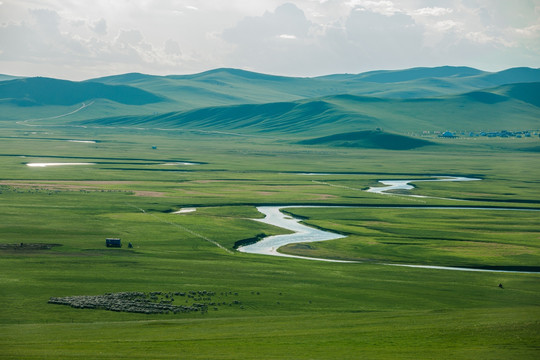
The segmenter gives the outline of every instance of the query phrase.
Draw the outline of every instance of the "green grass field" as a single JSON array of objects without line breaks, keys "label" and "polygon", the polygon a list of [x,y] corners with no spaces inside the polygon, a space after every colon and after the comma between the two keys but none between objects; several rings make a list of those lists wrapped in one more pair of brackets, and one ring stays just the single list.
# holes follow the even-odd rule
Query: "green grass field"
[{"label": "green grass field", "polygon": [[[531,211],[392,209],[372,206],[474,206],[540,209],[538,153],[522,150],[538,146],[538,139],[476,139],[435,140],[440,145],[406,151],[378,150],[299,145],[294,138],[242,137],[225,134],[66,127],[35,127],[4,121],[0,149],[0,305],[0,358],[7,359],[168,359],[180,358],[203,359],[471,359],[536,359],[540,353],[540,275],[503,272],[468,272],[383,266],[387,262],[396,263],[529,270],[538,271],[540,255],[540,213]],[[351,205],[355,208],[288,209],[309,224],[348,234],[344,239],[286,247],[283,251],[301,255],[364,261],[356,264],[334,263],[244,254],[233,251],[234,242],[261,234],[279,234],[287,231],[251,220],[260,217],[255,205],[310,204]],[[183,292],[213,290],[220,305],[210,307],[206,313],[165,314],[152,315],[75,308],[47,303],[49,298],[122,292]],[[483,181],[456,183],[418,183],[411,193],[463,201],[370,194],[362,190],[382,179],[416,179],[434,175],[479,176]],[[90,162],[96,165],[32,168],[24,165],[29,162]],[[121,237],[125,245],[121,249],[105,248],[105,237]],[[185,207],[196,207],[197,211],[178,215],[171,213]],[[73,143],[67,139],[99,141],[95,143]],[[175,162],[197,162],[197,165],[170,165]],[[59,244],[48,249],[30,244]],[[174,304],[184,304],[184,298],[175,298]]]}]

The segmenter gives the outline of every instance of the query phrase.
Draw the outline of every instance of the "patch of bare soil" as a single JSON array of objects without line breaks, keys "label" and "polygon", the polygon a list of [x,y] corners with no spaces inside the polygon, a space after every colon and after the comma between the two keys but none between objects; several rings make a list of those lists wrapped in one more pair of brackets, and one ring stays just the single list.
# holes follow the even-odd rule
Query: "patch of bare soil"
[{"label": "patch of bare soil", "polygon": [[190,182],[194,183],[198,183],[202,184],[211,183],[222,182],[226,182],[226,180],[194,180]]},{"label": "patch of bare soil", "polygon": [[134,195],[137,196],[156,197],[163,197],[167,194],[163,192],[147,191],[133,191]]},{"label": "patch of bare soil", "polygon": [[100,185],[107,185],[124,184],[132,184],[135,182],[131,181],[100,181],[97,180],[93,181],[85,181],[81,183]]},{"label": "patch of bare soil", "polygon": [[0,182],[0,186],[1,185],[11,186],[15,188],[28,188],[46,190],[67,190],[94,189],[94,187],[88,186],[84,186],[71,184],[53,183],[42,183],[44,182],[36,183],[31,183],[9,182]]},{"label": "patch of bare soil", "polygon": [[49,250],[54,247],[59,246],[63,246],[60,244],[38,243],[18,243],[16,244],[0,244],[0,250],[20,251],[24,252],[28,251],[45,250]]},{"label": "patch of bare soil", "polygon": [[0,181],[0,185],[9,186],[16,188],[29,188],[45,190],[97,190],[101,189],[96,185],[110,185],[129,184],[134,183],[130,181],[54,181],[48,182],[44,181],[36,182],[3,181]]},{"label": "patch of bare soil", "polygon": [[314,196],[313,200],[323,200],[330,199],[338,197],[337,196],[329,194],[317,194],[309,193],[311,194],[306,194],[309,195]]}]

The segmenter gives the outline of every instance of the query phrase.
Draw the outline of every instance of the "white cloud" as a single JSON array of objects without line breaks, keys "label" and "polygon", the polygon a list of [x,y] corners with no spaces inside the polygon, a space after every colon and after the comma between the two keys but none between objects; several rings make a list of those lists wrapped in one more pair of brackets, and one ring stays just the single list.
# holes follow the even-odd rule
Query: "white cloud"
[{"label": "white cloud", "polygon": [[40,30],[45,32],[45,34],[55,34],[58,32],[58,28],[60,21],[60,16],[54,11],[47,9],[31,9],[30,13],[35,21],[37,26]]},{"label": "white cloud", "polygon": [[436,31],[443,32],[450,31],[448,30],[454,29],[460,26],[460,23],[457,22],[453,20],[443,20],[435,23],[433,27]]},{"label": "white cloud", "polygon": [[494,36],[489,34],[485,32],[470,32],[465,34],[465,38],[469,40],[474,43],[483,44],[494,46],[502,46],[510,48],[518,45],[514,42],[501,36]]},{"label": "white cloud", "polygon": [[[252,17],[242,20],[237,27],[224,31],[224,39],[236,45],[230,56],[230,61],[245,66],[256,63],[259,71],[275,73],[309,75],[334,72],[353,72],[375,67],[395,67],[391,64],[397,59],[405,66],[414,66],[416,60],[423,56],[421,29],[411,17],[401,12],[378,11],[380,7],[373,10],[355,7],[364,11],[349,11],[348,16],[340,22],[329,24],[324,27],[307,20],[304,12],[296,6],[289,5],[276,8],[276,12],[268,12],[259,17]],[[296,40],[293,42],[276,42],[276,39]],[[389,2],[381,2],[385,6],[390,6]],[[375,3],[363,1],[363,5]]]},{"label": "white cloud", "polygon": [[[172,39],[167,41],[164,47],[155,46],[146,40],[142,32],[136,29],[121,30],[114,36],[107,36],[107,22],[103,19],[89,22],[78,20],[74,21],[61,18],[57,12],[49,9],[38,9],[29,11],[30,17],[24,22],[19,24],[11,23],[0,26],[0,38],[2,51],[0,55],[0,64],[5,64],[12,68],[31,69],[30,74],[81,79],[108,73],[117,68],[120,72],[139,71],[152,73],[151,68],[170,69],[177,67],[183,63],[182,53],[179,44]],[[47,69],[57,68],[53,73],[45,74],[36,72],[38,68]],[[63,31],[59,30],[63,26],[71,26],[70,30],[75,30],[81,32]],[[66,74],[67,68],[76,71],[80,75]],[[11,70],[12,73],[21,74],[20,70]],[[33,68],[28,64],[35,63]],[[85,28],[88,33],[84,34]],[[99,35],[99,39],[94,36]]]},{"label": "white cloud", "polygon": [[283,34],[279,35],[279,38],[284,39],[296,39],[298,38],[294,35],[286,34]]},{"label": "white cloud", "polygon": [[181,49],[179,45],[175,40],[169,39],[168,39],[165,44],[164,50],[166,54],[171,55],[180,55],[182,54]]},{"label": "white cloud", "polygon": [[495,38],[486,34],[482,32],[470,32],[465,35],[465,37],[473,42],[483,44],[493,43],[495,40]]},{"label": "white cloud", "polygon": [[411,13],[412,15],[429,16],[441,16],[450,14],[454,11],[450,8],[432,7],[424,7],[426,8],[422,8],[412,11]]},{"label": "white cloud", "polygon": [[140,31],[136,30],[122,30],[117,37],[116,42],[124,46],[133,46],[137,45],[141,43],[143,39],[143,37]]},{"label": "white cloud", "polygon": [[302,10],[289,2],[276,8],[274,12],[265,12],[261,17],[247,17],[240,21],[237,26],[223,31],[223,38],[228,41],[236,44],[240,46],[263,46],[265,41],[278,37],[283,34],[300,38],[304,38],[308,36],[310,29],[314,24],[307,20]]},{"label": "white cloud", "polygon": [[[540,24],[536,24],[538,25],[533,25],[528,27],[522,28],[513,28],[510,30],[517,34],[526,38],[540,38]],[[539,11],[540,13],[540,8]]]},{"label": "white cloud", "polygon": [[498,1],[488,0],[353,0],[158,0],[95,0],[91,1],[39,0],[0,0],[0,66],[3,72],[24,75],[24,71],[46,75],[81,79],[89,74],[98,75],[115,72],[180,73],[195,72],[223,66],[248,68],[258,71],[297,75],[315,75],[333,72],[357,72],[379,68],[397,68],[451,64],[467,65],[490,69],[506,66],[537,66],[540,58],[540,7],[535,0]]},{"label": "white cloud", "polygon": [[386,0],[382,0],[378,1],[374,0],[351,0],[346,3],[351,7],[360,10],[364,9],[369,11],[387,16],[391,16],[397,13],[401,13],[403,11],[397,7],[392,1]]},{"label": "white cloud", "polygon": [[106,35],[107,33],[107,23],[105,19],[101,18],[101,19],[97,21],[92,24],[91,28],[96,34],[101,35]]}]

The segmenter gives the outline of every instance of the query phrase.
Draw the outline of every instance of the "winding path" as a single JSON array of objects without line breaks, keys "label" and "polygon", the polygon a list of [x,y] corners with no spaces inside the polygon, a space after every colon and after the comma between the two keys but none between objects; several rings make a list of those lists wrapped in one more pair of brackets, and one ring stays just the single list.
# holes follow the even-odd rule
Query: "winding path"
[{"label": "winding path", "polygon": [[88,104],[83,102],[80,107],[70,112],[50,117],[29,119],[15,122],[20,125],[31,126],[40,126],[42,125],[29,124],[30,121],[51,120],[71,115],[80,111],[87,107],[88,107],[95,103],[92,101]]}]

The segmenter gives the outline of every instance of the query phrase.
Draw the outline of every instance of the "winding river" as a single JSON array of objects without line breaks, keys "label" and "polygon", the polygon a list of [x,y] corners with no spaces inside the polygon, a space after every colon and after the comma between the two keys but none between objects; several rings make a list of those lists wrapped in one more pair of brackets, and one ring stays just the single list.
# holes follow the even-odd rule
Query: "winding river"
[{"label": "winding river", "polygon": [[[367,192],[387,195],[398,195],[398,194],[390,193],[389,191],[398,190],[410,190],[414,189],[414,186],[409,184],[415,182],[451,182],[474,181],[482,180],[477,178],[459,177],[455,177],[449,176],[447,177],[442,177],[434,179],[403,180],[379,180],[380,183],[387,186],[379,187],[371,187],[365,191]],[[429,196],[406,194],[399,194],[399,195],[404,196],[423,198],[434,198]],[[462,199],[440,198],[436,199],[454,200],[459,201],[463,201]]]},{"label": "winding river", "polygon": [[[352,206],[314,206],[290,205],[288,206],[265,206],[257,207],[258,211],[264,214],[266,218],[254,220],[286,229],[292,231],[292,234],[279,235],[267,237],[253,244],[240,247],[237,251],[247,253],[296,258],[320,261],[350,263],[358,263],[358,261],[349,261],[307,257],[285,254],[278,252],[278,248],[287,244],[313,242],[338,239],[346,236],[340,234],[324,231],[307,226],[300,223],[300,219],[293,218],[281,212],[282,209],[308,207],[313,208],[354,207]],[[410,189],[413,187],[408,183],[418,181],[471,181],[480,179],[465,178],[460,177],[456,178],[452,178],[421,180],[412,180],[380,181],[387,187],[381,187],[376,191],[371,188],[367,191],[385,194],[385,191],[397,189]],[[466,271],[499,272],[522,273],[527,273],[536,274],[536,272],[501,270],[455,267],[421,265],[381,263],[382,265],[432,269]],[[427,207],[417,208],[420,209],[490,210],[533,211],[539,211],[537,209],[494,208],[480,207],[460,207],[433,206]],[[416,208],[414,207],[403,206],[401,207],[390,207],[393,208]],[[373,206],[373,208],[391,208],[384,206]]]},{"label": "winding river", "polygon": [[263,206],[256,208],[262,213],[267,216],[263,219],[253,219],[258,221],[293,231],[292,234],[270,236],[250,245],[239,247],[237,251],[248,253],[308,259],[313,260],[336,262],[353,262],[351,261],[345,261],[317,258],[306,257],[284,254],[277,251],[278,247],[293,243],[322,241],[343,238],[344,236],[339,234],[323,231],[301,224],[299,219],[289,217],[282,213],[280,209],[294,207],[298,208],[300,206]]},{"label": "winding river", "polygon": [[[360,261],[350,261],[308,257],[299,256],[286,254],[278,252],[278,248],[288,244],[332,240],[346,237],[339,234],[320,230],[301,224],[299,219],[293,218],[281,212],[282,209],[291,208],[326,208],[351,207],[349,206],[289,206],[262,206],[256,208],[262,213],[267,216],[263,219],[252,219],[289,230],[294,232],[290,234],[270,236],[250,245],[239,247],[237,251],[247,253],[295,258],[320,261],[347,263],[360,263]],[[483,272],[499,272],[516,273],[539,274],[536,272],[517,271],[507,270],[500,270],[473,268],[422,265],[404,264],[380,263],[382,265],[407,267],[416,268],[448,270]],[[536,209],[491,208],[481,207],[454,207],[435,206],[429,207],[416,208],[419,210],[426,209],[484,210],[539,211]],[[415,208],[413,207],[393,207],[375,206],[372,208]]]}]

